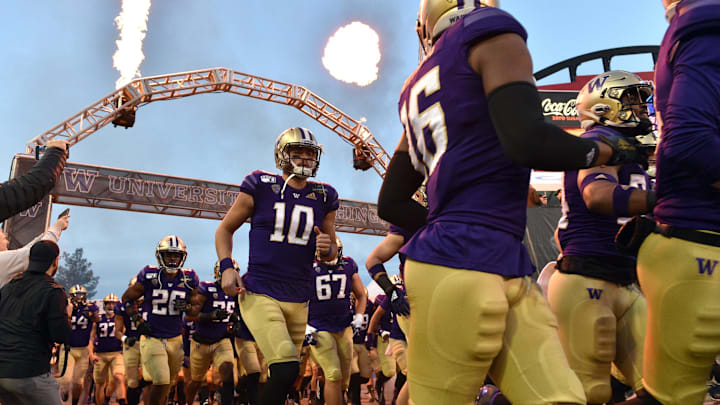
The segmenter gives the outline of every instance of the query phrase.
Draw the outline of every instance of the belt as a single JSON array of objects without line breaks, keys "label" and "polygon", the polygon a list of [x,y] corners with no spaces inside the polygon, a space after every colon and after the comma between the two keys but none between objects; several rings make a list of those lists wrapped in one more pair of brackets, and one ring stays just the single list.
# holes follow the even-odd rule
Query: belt
[{"label": "belt", "polygon": [[665,224],[657,224],[654,232],[669,238],[676,238],[685,240],[696,243],[718,247],[720,247],[720,235],[691,229],[680,228]]}]

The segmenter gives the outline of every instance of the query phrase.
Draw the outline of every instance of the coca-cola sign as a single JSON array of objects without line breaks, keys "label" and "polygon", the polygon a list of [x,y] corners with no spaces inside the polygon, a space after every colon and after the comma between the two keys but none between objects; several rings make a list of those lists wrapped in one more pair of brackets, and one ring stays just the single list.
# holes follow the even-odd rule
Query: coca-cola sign
[{"label": "coca-cola sign", "polygon": [[546,121],[561,127],[579,127],[580,123],[577,117],[577,112],[576,99],[579,92],[573,91],[539,91],[540,95],[542,111]]}]

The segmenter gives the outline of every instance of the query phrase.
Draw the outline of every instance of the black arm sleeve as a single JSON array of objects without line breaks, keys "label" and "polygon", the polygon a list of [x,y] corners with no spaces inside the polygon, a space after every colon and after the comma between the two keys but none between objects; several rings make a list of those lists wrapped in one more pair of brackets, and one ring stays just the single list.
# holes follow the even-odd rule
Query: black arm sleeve
[{"label": "black arm sleeve", "polygon": [[47,302],[48,308],[48,328],[51,342],[60,343],[67,343],[71,333],[71,326],[66,312],[67,299],[62,289],[54,288],[48,296]]},{"label": "black arm sleeve", "polygon": [[39,161],[25,174],[0,185],[0,222],[17,214],[22,211],[31,207],[47,195],[54,186],[66,163],[66,152],[59,148],[52,147],[47,149]]},{"label": "black arm sleeve", "polygon": [[488,97],[489,112],[498,137],[506,155],[520,165],[536,169],[556,171],[575,170],[591,167],[598,155],[598,147],[594,141],[576,137],[553,125],[545,122],[542,112],[539,94],[535,86],[527,82],[512,82],[495,89]]},{"label": "black arm sleeve", "polygon": [[426,208],[413,199],[412,196],[422,183],[424,177],[414,170],[408,152],[395,152],[387,171],[380,192],[378,200],[378,215],[384,220],[400,227],[411,233],[415,232],[425,224],[428,212]]}]

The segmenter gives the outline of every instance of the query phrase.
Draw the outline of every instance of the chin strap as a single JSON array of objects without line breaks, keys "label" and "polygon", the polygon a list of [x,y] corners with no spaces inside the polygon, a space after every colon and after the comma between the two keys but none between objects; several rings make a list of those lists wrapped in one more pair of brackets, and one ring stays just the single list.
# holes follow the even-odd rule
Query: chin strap
[{"label": "chin strap", "polygon": [[284,192],[290,180],[296,176],[296,174],[295,173],[291,173],[285,181],[282,188],[280,193],[281,199],[284,199]]}]

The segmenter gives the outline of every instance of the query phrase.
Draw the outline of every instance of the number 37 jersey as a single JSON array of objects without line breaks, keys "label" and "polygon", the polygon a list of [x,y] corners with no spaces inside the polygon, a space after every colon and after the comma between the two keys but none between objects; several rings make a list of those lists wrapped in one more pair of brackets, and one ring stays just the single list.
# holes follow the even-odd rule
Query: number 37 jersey
[{"label": "number 37 jersey", "polygon": [[527,275],[533,270],[520,243],[526,223],[526,207],[530,170],[520,166],[506,157],[490,118],[482,77],[472,69],[468,61],[469,50],[479,42],[500,34],[516,34],[526,40],[526,30],[509,14],[496,8],[482,7],[468,14],[445,31],[420,65],[404,83],[399,102],[399,112],[414,169],[427,177],[428,212],[427,225],[416,233],[402,251],[414,260],[450,267],[478,270],[510,276]]},{"label": "number 37 jersey", "polygon": [[182,269],[178,271],[175,277],[171,278],[156,266],[146,266],[137,274],[137,282],[142,284],[144,291],[144,305],[148,313],[147,320],[152,328],[151,336],[158,338],[171,338],[181,335],[183,327],[182,312],[175,307],[175,299],[189,300],[191,291],[197,288],[199,284],[199,278],[193,269]]},{"label": "number 37 jersey", "polygon": [[283,302],[301,302],[308,301],[313,291],[312,284],[312,269],[315,252],[315,239],[314,226],[320,227],[327,214],[338,209],[339,201],[337,191],[327,184],[309,181],[304,189],[295,189],[288,184],[283,191],[284,180],[281,175],[258,170],[253,172],[246,177],[240,187],[241,191],[253,197],[254,206],[249,237],[249,254],[248,271],[244,278],[244,282],[248,290],[255,293],[264,294]]}]

